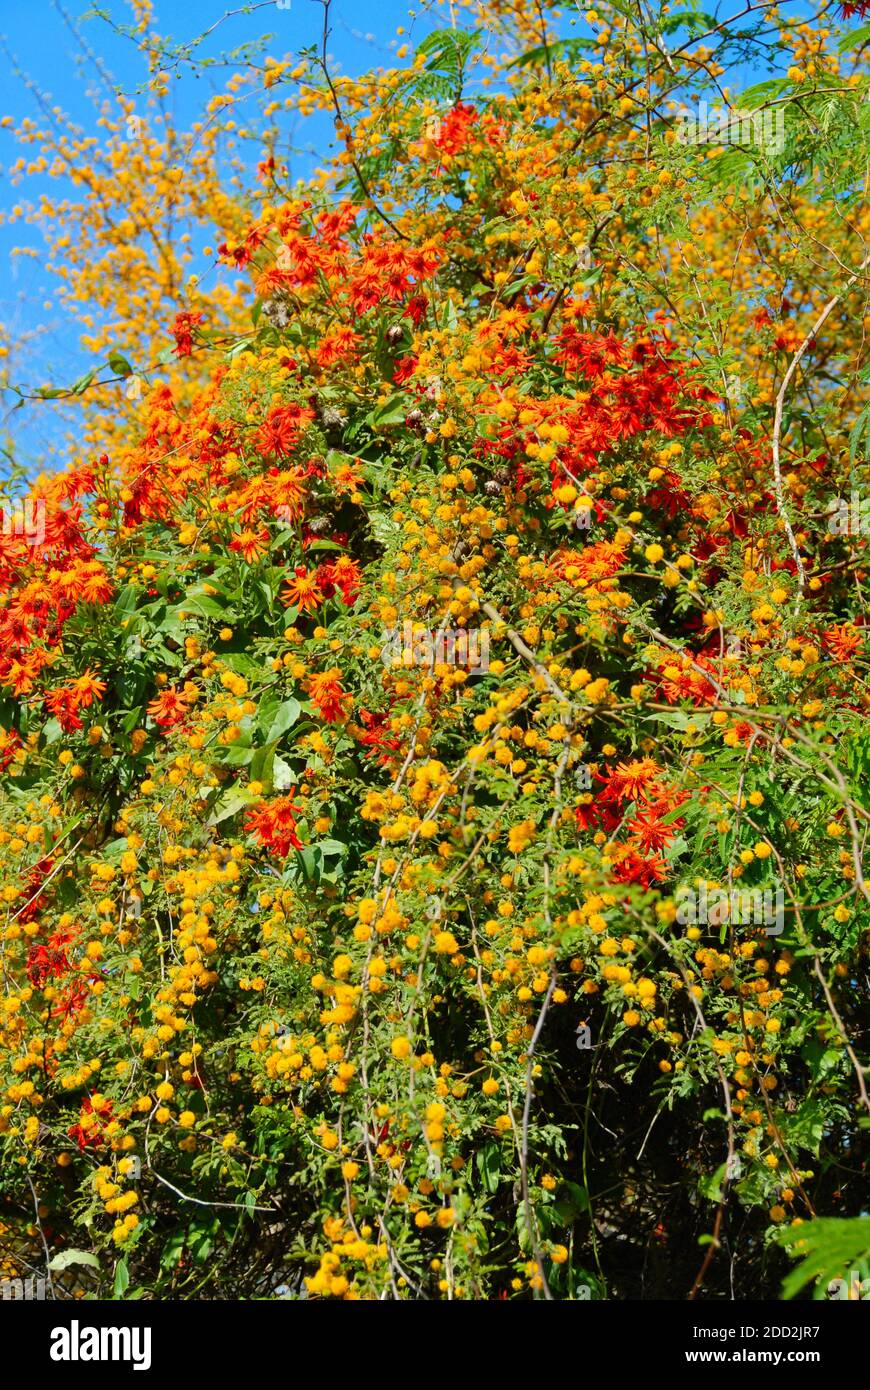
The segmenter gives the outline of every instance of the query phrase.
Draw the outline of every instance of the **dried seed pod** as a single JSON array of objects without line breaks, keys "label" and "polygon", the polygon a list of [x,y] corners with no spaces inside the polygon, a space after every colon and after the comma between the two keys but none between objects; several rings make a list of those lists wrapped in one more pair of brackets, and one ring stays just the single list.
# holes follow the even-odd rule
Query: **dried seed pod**
[{"label": "dried seed pod", "polygon": [[280,331],[285,330],[291,322],[292,310],[290,302],[285,298],[277,296],[263,302],[262,310],[263,314],[272,327]]},{"label": "dried seed pod", "polygon": [[312,518],[308,524],[308,529],[310,533],[316,536],[320,536],[328,532],[332,527],[333,523],[331,517],[325,514],[321,514]]},{"label": "dried seed pod", "polygon": [[325,429],[329,431],[337,431],[344,428],[346,424],[346,417],[338,410],[334,407],[330,406],[324,406],[321,412],[321,420]]}]

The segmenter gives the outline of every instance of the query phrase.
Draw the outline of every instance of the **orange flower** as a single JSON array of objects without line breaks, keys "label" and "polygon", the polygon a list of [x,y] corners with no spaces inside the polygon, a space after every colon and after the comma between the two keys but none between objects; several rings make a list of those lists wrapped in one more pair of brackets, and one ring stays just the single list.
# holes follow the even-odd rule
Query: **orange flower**
[{"label": "orange flower", "polygon": [[186,716],[188,712],[187,698],[183,692],[179,692],[175,686],[170,686],[148,705],[147,712],[158,726],[165,728],[173,726]]},{"label": "orange flower", "polygon": [[263,526],[257,530],[247,529],[235,534],[228,548],[242,555],[248,565],[268,552],[271,537],[267,527]]},{"label": "orange flower", "polygon": [[313,410],[301,407],[293,401],[285,405],[273,408],[260,428],[258,437],[260,446],[264,453],[285,457],[292,452],[302,431],[315,418]]},{"label": "orange flower", "polygon": [[343,716],[344,710],[342,702],[346,693],[342,689],[338,679],[341,673],[338,668],[331,668],[323,673],[314,675],[308,680],[307,689],[313,704],[317,707],[322,718],[329,722],[335,722]]},{"label": "orange flower", "polygon": [[94,698],[101,699],[107,687],[106,682],[96,678],[88,667],[83,675],[75,679],[72,683],[72,689],[80,706],[87,709],[93,702]]},{"label": "orange flower", "polygon": [[855,655],[863,645],[863,634],[848,624],[834,625],[827,629],[823,635],[823,642],[825,647],[836,660],[844,664],[851,662]]},{"label": "orange flower", "polygon": [[203,317],[202,313],[194,313],[184,312],[178,314],[170,330],[176,341],[176,345],[172,350],[174,355],[181,357],[191,355],[193,343],[192,338],[193,330]]},{"label": "orange flower", "polygon": [[303,611],[314,611],[322,602],[324,597],[318,585],[316,575],[310,573],[305,566],[296,566],[294,574],[294,578],[288,581],[281,593],[282,600],[287,606],[296,605]]},{"label": "orange flower", "polygon": [[296,832],[296,818],[302,809],[292,801],[295,788],[291,788],[289,794],[275,799],[270,803],[262,802],[250,813],[245,823],[245,830],[256,833],[261,843],[284,858],[291,847],[301,850],[302,846]]},{"label": "orange flower", "polygon": [[636,802],[640,798],[649,801],[649,790],[654,790],[656,779],[661,776],[662,769],[653,759],[646,757],[642,759],[619,763],[614,771],[609,773],[601,799]]},{"label": "orange flower", "polygon": [[305,489],[302,472],[295,467],[270,476],[267,480],[271,502],[276,516],[282,520],[293,522],[302,514],[305,495]]}]

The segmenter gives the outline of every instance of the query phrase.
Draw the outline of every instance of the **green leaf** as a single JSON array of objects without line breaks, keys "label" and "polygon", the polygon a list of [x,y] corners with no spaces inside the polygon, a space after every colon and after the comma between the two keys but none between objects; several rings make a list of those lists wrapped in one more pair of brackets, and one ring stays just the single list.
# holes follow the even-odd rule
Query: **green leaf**
[{"label": "green leaf", "polygon": [[122,1298],[124,1294],[129,1286],[130,1280],[129,1272],[126,1260],[122,1258],[118,1263],[116,1268],[114,1281],[113,1294],[116,1299]]},{"label": "green leaf", "polygon": [[790,1141],[808,1150],[817,1158],[825,1127],[825,1112],[818,1100],[806,1099],[794,1115],[785,1118],[780,1122],[785,1136]]},{"label": "green leaf", "polygon": [[868,453],[868,444],[870,444],[870,406],[866,406],[856,419],[849,436],[850,450],[850,461],[853,468],[860,448],[865,458]]},{"label": "green leaf", "polygon": [[251,763],[257,750],[240,740],[232,744],[225,750],[222,761],[226,765],[232,767],[239,767],[246,766]]},{"label": "green leaf", "polygon": [[699,1180],[698,1186],[702,1196],[712,1202],[722,1202],[722,1183],[724,1179],[727,1165],[723,1163],[717,1168],[713,1174],[704,1174]]},{"label": "green leaf", "polygon": [[258,684],[263,681],[266,674],[262,665],[244,653],[238,652],[228,652],[221,655],[225,667],[243,676],[252,684]]},{"label": "green leaf", "polygon": [[508,64],[508,68],[520,68],[541,66],[559,56],[570,56],[594,47],[594,40],[579,37],[568,39],[558,40],[546,46],[542,45],[527,51]]},{"label": "green leaf", "polygon": [[734,102],[734,108],[743,110],[747,109],[756,110],[765,102],[792,88],[794,84],[789,78],[771,80],[755,85],[738,94]]},{"label": "green leaf", "polygon": [[403,422],[410,407],[407,397],[403,395],[395,395],[367,415],[367,423],[376,428]]},{"label": "green leaf", "polygon": [[92,369],[77,380],[70,389],[70,393],[74,395],[81,395],[93,381],[96,375],[96,370]]},{"label": "green leaf", "polygon": [[376,511],[371,511],[368,515],[368,521],[372,535],[377,543],[385,547],[389,546],[399,533],[399,527],[386,514]]},{"label": "green leaf", "polygon": [[870,40],[870,24],[866,24],[840,38],[837,45],[839,53],[846,53],[866,42]]},{"label": "green leaf", "polygon": [[108,364],[111,370],[117,375],[126,378],[132,374],[133,368],[126,358],[121,354],[113,350],[109,353]]},{"label": "green leaf", "polygon": [[69,1249],[59,1253],[53,1257],[49,1263],[49,1269],[54,1272],[61,1272],[73,1265],[82,1265],[96,1269],[100,1268],[99,1261],[96,1256],[91,1253],[75,1249]]},{"label": "green leaf", "polygon": [[195,614],[200,616],[224,619],[228,616],[228,611],[225,605],[219,603],[209,596],[196,594],[185,595],[176,607],[170,610],[172,615],[176,617],[181,613]]},{"label": "green leaf", "polygon": [[496,1144],[489,1144],[477,1152],[475,1160],[484,1189],[491,1195],[495,1194],[500,1182],[500,1165],[501,1153],[500,1146]]},{"label": "green leaf", "polygon": [[320,866],[319,857],[313,847],[307,846],[302,849],[294,851],[296,864],[302,876],[312,885],[316,885],[320,876]]},{"label": "green leaf", "polygon": [[669,34],[682,28],[690,33],[716,29],[717,21],[714,17],[703,11],[682,10],[672,14],[657,17],[657,26],[660,34]]},{"label": "green leaf", "polygon": [[314,848],[318,849],[324,856],[331,855],[344,855],[347,851],[347,846],[343,843],[330,838],[319,842]]},{"label": "green leaf", "polygon": [[206,824],[214,826],[237,814],[256,800],[246,789],[232,788],[219,797]]},{"label": "green leaf", "polygon": [[277,705],[266,737],[267,743],[277,743],[286,732],[295,725],[301,712],[301,706],[298,700],[291,697]]},{"label": "green leaf", "polygon": [[793,1258],[801,1258],[801,1263],[786,1276],[782,1286],[782,1298],[793,1299],[807,1284],[814,1281],[820,1284],[823,1296],[828,1284],[834,1279],[848,1277],[853,1267],[860,1262],[870,1258],[870,1217],[851,1218],[821,1218],[779,1230],[774,1235],[774,1240],[785,1248]]},{"label": "green leaf", "polygon": [[250,780],[263,783],[267,789],[271,787],[275,752],[275,744],[269,744],[255,751],[250,764]]},{"label": "green leaf", "polygon": [[253,345],[253,340],[249,338],[244,338],[234,344],[225,354],[225,360],[231,362],[242,353],[251,349]]}]

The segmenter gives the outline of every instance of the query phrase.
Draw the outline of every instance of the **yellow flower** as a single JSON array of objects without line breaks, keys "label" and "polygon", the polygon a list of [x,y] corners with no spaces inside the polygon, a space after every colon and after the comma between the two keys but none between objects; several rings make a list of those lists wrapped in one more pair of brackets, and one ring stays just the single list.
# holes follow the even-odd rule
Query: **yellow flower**
[{"label": "yellow flower", "polygon": [[459,949],[458,944],[452,932],[446,930],[436,933],[433,944],[437,954],[448,954],[452,955],[457,953]]}]

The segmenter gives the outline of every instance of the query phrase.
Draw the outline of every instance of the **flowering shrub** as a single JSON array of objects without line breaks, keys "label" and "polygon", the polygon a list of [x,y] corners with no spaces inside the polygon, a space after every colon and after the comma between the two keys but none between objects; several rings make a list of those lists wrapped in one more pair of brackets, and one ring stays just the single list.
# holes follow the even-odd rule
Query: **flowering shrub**
[{"label": "flowering shrub", "polygon": [[[592,37],[561,39],[495,3],[477,14],[509,50],[497,65],[473,27],[436,32],[394,72],[355,86],[316,62],[265,64],[266,88],[294,83],[300,109],[335,109],[343,148],[307,189],[282,186],[268,139],[260,189],[215,256],[230,280],[220,298],[179,297],[161,325],[165,368],[112,420],[105,378],[78,393],[90,448],[35,485],[44,537],[0,536],[0,892],[4,906],[0,1100],[4,1242],[12,1270],[40,1249],[78,1252],[80,1286],[125,1295],[366,1298],[627,1297],[775,1293],[787,1265],[776,1231],[861,1211],[865,1113],[868,768],[864,538],[827,529],[827,506],[862,481],[866,203],[841,207],[863,174],[853,132],[867,81],[852,46],[838,55],[823,24],[770,22],[770,58],[780,72],[753,100],[786,104],[784,151],[686,145],[674,137],[674,113],[741,52],[739,35],[651,33],[607,4],[587,18]],[[475,664],[435,634],[486,634],[488,659]],[[86,293],[107,304],[97,266]]]}]

